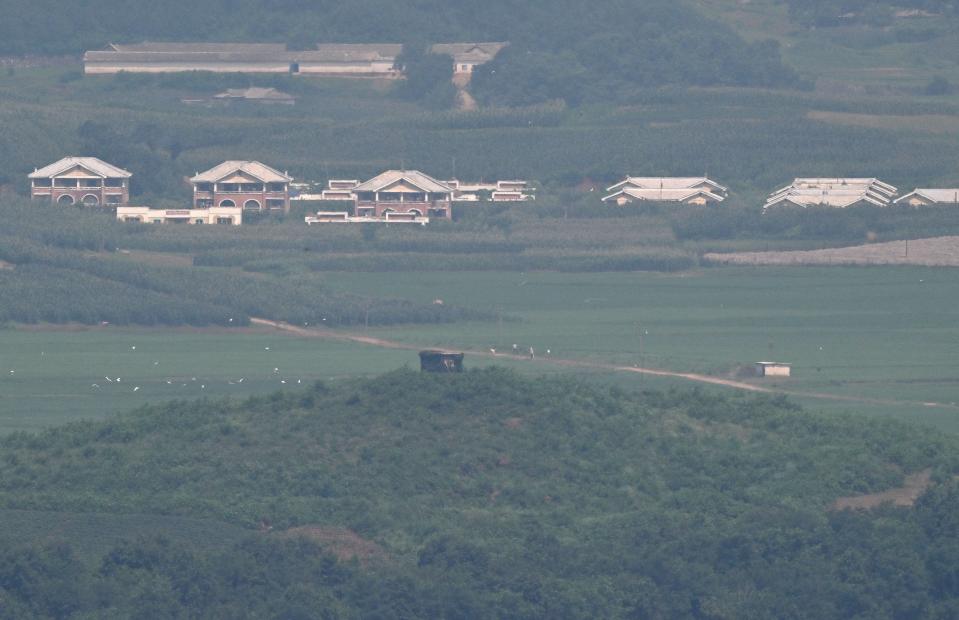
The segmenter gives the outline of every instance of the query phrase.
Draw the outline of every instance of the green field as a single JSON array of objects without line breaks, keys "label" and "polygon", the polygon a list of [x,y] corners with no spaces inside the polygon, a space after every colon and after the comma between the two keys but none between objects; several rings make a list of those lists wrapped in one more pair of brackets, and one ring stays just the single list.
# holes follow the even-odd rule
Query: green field
[{"label": "green field", "polygon": [[[741,367],[766,358],[794,363],[794,378],[771,384],[784,389],[916,403],[955,403],[959,364],[955,351],[959,340],[955,308],[959,293],[959,273],[946,268],[820,268],[722,268],[675,275],[652,274],[454,273],[398,274],[329,274],[328,281],[337,288],[359,292],[374,291],[416,299],[441,297],[449,303],[501,311],[506,319],[501,323],[372,330],[383,337],[434,346],[508,349],[515,342],[523,351],[532,345],[542,356],[548,348],[554,357],[631,364],[733,377]],[[959,410],[904,405],[878,406],[866,403],[817,401],[809,405],[884,414],[931,423],[952,430],[959,430]]]},{"label": "green field", "polygon": [[[574,372],[629,387],[662,387],[693,384],[596,370],[566,369],[548,363],[548,357],[696,372],[734,378],[754,361],[769,359],[794,363],[794,378],[764,383],[784,390],[827,393],[903,404],[797,399],[811,407],[890,416],[927,423],[952,431],[959,430],[959,409],[923,407],[923,402],[954,403],[959,375],[955,303],[959,296],[959,273],[946,268],[714,268],[682,274],[622,273],[579,274],[478,272],[372,273],[326,273],[324,281],[336,290],[461,305],[497,313],[502,321],[369,329],[369,335],[419,346],[510,351],[514,342],[522,353],[534,346],[537,362],[518,362],[473,355],[466,362],[471,368],[495,363],[515,366],[531,373]],[[0,331],[3,368],[0,374],[0,430],[34,429],[72,419],[96,417],[159,400],[246,395],[296,387],[314,380],[374,374],[417,362],[415,352],[321,339],[302,339],[279,332],[256,330],[184,330],[99,328],[79,331]]]}]

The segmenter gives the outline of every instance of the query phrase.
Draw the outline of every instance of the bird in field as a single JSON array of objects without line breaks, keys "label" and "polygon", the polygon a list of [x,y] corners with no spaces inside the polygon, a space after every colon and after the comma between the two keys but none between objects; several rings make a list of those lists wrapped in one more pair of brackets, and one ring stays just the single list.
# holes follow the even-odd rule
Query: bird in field
[{"label": "bird in field", "polygon": [[172,385],[172,381],[167,379],[166,384],[171,385]]},{"label": "bird in field", "polygon": [[95,389],[99,389],[101,387],[97,384],[95,383],[90,386]]},{"label": "bird in field", "polygon": [[133,390],[133,392],[137,392],[140,388],[139,386],[135,386]]},{"label": "bird in field", "polygon": [[491,354],[495,355],[496,353],[496,349],[494,348],[490,348],[489,350]]},{"label": "bird in field", "polygon": [[112,383],[113,381],[110,377],[106,376],[103,378],[107,381]]},{"label": "bird in field", "polygon": [[281,384],[286,384],[286,380],[281,380]]},{"label": "bird in field", "polygon": [[268,346],[263,349],[267,351],[271,350],[270,349],[270,346],[269,348]]},{"label": "bird in field", "polygon": [[243,382],[245,378],[240,378],[237,382],[237,383],[241,383]]},{"label": "bird in field", "polygon": [[136,346],[134,345],[130,347],[132,351],[133,349],[134,351],[136,350]]}]

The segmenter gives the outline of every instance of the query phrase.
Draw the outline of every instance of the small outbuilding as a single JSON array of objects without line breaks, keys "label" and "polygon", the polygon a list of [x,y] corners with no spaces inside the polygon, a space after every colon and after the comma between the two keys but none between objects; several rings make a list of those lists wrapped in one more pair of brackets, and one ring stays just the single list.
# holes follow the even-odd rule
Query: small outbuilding
[{"label": "small outbuilding", "polygon": [[421,365],[421,371],[425,372],[442,373],[459,373],[463,372],[463,362],[465,355],[464,353],[457,353],[435,350],[424,350],[419,353]]},{"label": "small outbuilding", "polygon": [[756,376],[761,377],[787,377],[791,376],[791,365],[787,363],[771,362],[761,361],[763,362],[756,362],[754,367]]}]

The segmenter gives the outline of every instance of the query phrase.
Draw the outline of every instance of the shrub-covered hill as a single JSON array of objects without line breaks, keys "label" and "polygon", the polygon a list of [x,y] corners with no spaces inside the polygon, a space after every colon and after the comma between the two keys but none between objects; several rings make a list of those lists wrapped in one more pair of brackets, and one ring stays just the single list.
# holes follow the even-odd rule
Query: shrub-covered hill
[{"label": "shrub-covered hill", "polygon": [[[0,441],[0,507],[11,510],[206,517],[261,530],[244,543],[213,552],[163,542],[127,542],[106,553],[95,567],[82,563],[66,548],[31,548],[5,543],[0,574],[3,601],[57,617],[90,617],[159,605],[172,616],[237,617],[839,618],[954,617],[959,607],[959,494],[955,440],[897,423],[820,415],[802,410],[781,399],[728,397],[692,392],[630,394],[557,380],[532,380],[496,368],[448,377],[402,370],[371,380],[234,402],[179,402],[142,409],[108,422],[75,424],[36,435],[16,434]],[[871,512],[838,512],[828,509],[837,498],[895,488],[910,473],[931,469],[933,484],[912,508],[881,507]],[[311,532],[328,551],[341,554],[344,539],[364,561],[337,564],[310,542],[290,541],[288,530]],[[72,613],[54,613],[44,606],[54,590],[58,608]],[[57,579],[75,586],[58,590]]]}]

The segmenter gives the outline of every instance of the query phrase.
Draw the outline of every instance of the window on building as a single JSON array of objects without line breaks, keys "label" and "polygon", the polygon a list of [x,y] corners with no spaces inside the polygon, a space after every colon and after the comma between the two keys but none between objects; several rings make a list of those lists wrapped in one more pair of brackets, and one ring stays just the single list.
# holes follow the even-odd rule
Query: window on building
[{"label": "window on building", "polygon": [[63,205],[73,205],[75,201],[72,195],[64,194],[57,199],[57,203]]},{"label": "window on building", "polygon": [[33,179],[32,183],[33,187],[41,187],[48,188],[52,186],[52,181],[48,178],[40,178],[38,179]]},{"label": "window on building", "polygon": [[267,191],[272,192],[282,192],[286,191],[286,184],[282,183],[267,183]]},{"label": "window on building", "polygon": [[109,187],[123,187],[124,182],[122,178],[108,178],[104,180],[104,186]]},{"label": "window on building", "polygon": [[99,200],[96,195],[88,194],[82,197],[82,204],[85,206],[95,206],[99,205]]},{"label": "window on building", "polygon": [[219,224],[233,224],[233,218],[229,217],[218,217],[216,221],[218,225]]},{"label": "window on building", "polygon": [[285,208],[285,201],[282,199],[266,199],[267,209],[274,210],[281,210]]},{"label": "window on building", "polygon": [[73,188],[77,187],[77,179],[71,178],[55,178],[54,181],[54,186],[57,187],[69,188]]},{"label": "window on building", "polygon": [[[244,209],[255,210],[259,210],[261,207],[260,203],[256,200],[250,200],[246,201],[243,205]],[[223,206],[222,204],[221,202],[221,206]]]},{"label": "window on building", "polygon": [[121,204],[121,195],[117,194],[109,194],[105,196],[105,204],[114,206]]},{"label": "window on building", "polygon": [[236,205],[234,201],[229,199],[225,199],[220,202],[219,206],[222,207],[235,207]]},{"label": "window on building", "polygon": [[209,192],[213,191],[213,185],[210,183],[197,183],[195,186],[197,192]]}]

